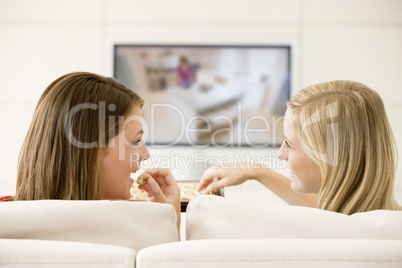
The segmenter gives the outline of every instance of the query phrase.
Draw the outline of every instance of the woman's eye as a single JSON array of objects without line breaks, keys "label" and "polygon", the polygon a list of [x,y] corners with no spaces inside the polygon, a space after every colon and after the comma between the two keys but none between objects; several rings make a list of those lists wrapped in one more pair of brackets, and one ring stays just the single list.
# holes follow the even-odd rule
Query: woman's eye
[{"label": "woman's eye", "polygon": [[132,143],[135,145],[138,145],[141,141],[142,140],[138,140]]},{"label": "woman's eye", "polygon": [[288,141],[285,140],[285,144],[287,148],[291,148],[288,142]]}]

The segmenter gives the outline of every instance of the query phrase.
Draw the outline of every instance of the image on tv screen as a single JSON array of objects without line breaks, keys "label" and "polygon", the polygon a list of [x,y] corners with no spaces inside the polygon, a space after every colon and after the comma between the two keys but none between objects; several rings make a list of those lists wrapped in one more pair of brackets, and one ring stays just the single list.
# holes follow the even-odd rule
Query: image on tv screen
[{"label": "image on tv screen", "polygon": [[145,139],[148,145],[157,146],[187,145],[201,148],[210,146],[221,147],[240,147],[245,146],[260,147],[279,146],[283,141],[283,118],[286,108],[286,102],[290,96],[290,79],[291,73],[290,56],[291,50],[290,46],[233,46],[157,45],[125,45],[114,45],[114,77],[138,94],[145,100],[143,115],[149,130]]}]

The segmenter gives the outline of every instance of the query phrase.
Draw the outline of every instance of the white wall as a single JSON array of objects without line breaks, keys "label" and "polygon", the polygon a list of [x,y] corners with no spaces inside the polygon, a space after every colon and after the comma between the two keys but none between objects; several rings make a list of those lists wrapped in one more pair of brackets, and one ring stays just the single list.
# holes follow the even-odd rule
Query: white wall
[{"label": "white wall", "polygon": [[[105,74],[107,60],[105,50],[106,40],[110,35],[133,36],[158,36],[162,38],[172,36],[245,37],[272,37],[294,36],[300,39],[300,86],[336,79],[350,79],[362,82],[377,90],[384,99],[399,147],[402,148],[402,126],[397,122],[402,116],[402,24],[402,1],[398,0],[237,0],[141,0],[83,0],[0,0],[0,124],[0,195],[14,193],[17,158],[37,100],[47,85],[56,78],[68,72],[83,70]],[[402,174],[398,171],[398,199],[402,204]]]}]

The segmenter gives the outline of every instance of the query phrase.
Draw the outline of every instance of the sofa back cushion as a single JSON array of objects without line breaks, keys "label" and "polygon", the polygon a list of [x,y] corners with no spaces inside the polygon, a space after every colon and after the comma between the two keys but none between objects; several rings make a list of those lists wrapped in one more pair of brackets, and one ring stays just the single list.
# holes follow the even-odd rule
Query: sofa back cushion
[{"label": "sofa back cushion", "polygon": [[137,251],[142,248],[157,244],[178,241],[179,237],[176,222],[176,216],[173,206],[166,204],[162,204],[146,202],[118,201],[75,201],[53,200],[42,200],[38,201],[13,201],[0,203],[0,238],[35,239],[85,242],[106,244],[129,247]]},{"label": "sofa back cushion", "polygon": [[186,228],[186,240],[207,239],[246,238],[297,238],[320,239],[402,239],[402,211],[394,211],[380,210],[354,214],[350,216],[343,214],[313,208],[290,206],[269,206],[244,203],[215,196],[199,196],[190,202],[187,209]]}]

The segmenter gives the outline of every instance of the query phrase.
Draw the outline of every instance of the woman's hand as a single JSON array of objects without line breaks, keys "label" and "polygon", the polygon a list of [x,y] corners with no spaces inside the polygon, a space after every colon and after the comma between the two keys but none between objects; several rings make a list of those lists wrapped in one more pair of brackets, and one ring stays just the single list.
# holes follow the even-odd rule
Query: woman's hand
[{"label": "woman's hand", "polygon": [[157,168],[158,169],[147,170],[146,172],[152,176],[153,178],[148,179],[147,184],[143,185],[139,185],[138,188],[146,191],[150,202],[154,202],[171,204],[175,209],[177,216],[177,224],[180,233],[181,208],[180,199],[180,190],[176,183],[175,179],[169,169]]},{"label": "woman's hand", "polygon": [[[206,191],[214,191],[220,188],[227,186],[231,186],[240,184],[250,179],[255,179],[256,170],[262,167],[254,163],[242,162],[235,162],[237,163],[222,164],[218,167],[213,167],[206,170],[200,180],[198,187],[198,192],[206,187]],[[215,177],[217,180],[213,181]]]}]

